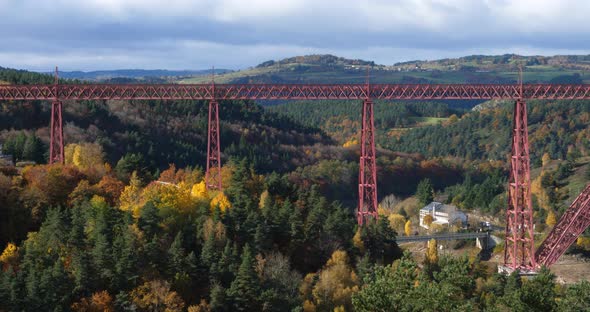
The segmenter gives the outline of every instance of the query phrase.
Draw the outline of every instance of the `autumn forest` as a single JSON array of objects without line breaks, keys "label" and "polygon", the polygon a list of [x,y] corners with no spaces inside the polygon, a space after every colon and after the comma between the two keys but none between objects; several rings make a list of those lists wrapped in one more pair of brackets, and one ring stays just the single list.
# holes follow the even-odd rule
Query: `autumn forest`
[{"label": "autumn forest", "polygon": [[[207,102],[197,101],[87,101],[64,103],[65,164],[47,165],[49,102],[0,102],[0,269],[0,311],[456,311],[586,311],[590,301],[590,282],[561,283],[555,273],[544,267],[535,278],[498,274],[494,256],[504,254],[500,243],[487,255],[468,240],[446,244],[443,251],[436,241],[411,245],[396,243],[397,237],[474,230],[476,225],[420,228],[419,210],[434,199],[503,224],[506,195],[511,117],[511,103],[378,102],[376,113],[379,195],[379,219],[359,228],[355,216],[358,176],[359,102],[273,102],[221,101],[222,191],[208,191],[204,181],[207,129]],[[536,230],[545,236],[590,178],[590,105],[586,102],[530,102],[529,115],[532,167],[532,188]],[[46,75],[0,68],[0,80],[17,84],[48,83]],[[567,254],[585,258],[590,253],[590,236],[585,233]]]}]

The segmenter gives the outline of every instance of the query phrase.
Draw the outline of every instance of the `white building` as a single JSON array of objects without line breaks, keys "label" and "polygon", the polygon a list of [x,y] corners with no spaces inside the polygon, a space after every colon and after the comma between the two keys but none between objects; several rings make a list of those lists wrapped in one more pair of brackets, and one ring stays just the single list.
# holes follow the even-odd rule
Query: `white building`
[{"label": "white building", "polygon": [[467,223],[467,215],[460,211],[456,207],[452,205],[448,205],[437,202],[432,202],[420,210],[419,220],[420,222],[420,226],[428,229],[429,228],[424,222],[424,217],[430,214],[433,218],[433,224],[437,224],[444,225],[454,224],[459,221],[464,225],[468,224]]}]

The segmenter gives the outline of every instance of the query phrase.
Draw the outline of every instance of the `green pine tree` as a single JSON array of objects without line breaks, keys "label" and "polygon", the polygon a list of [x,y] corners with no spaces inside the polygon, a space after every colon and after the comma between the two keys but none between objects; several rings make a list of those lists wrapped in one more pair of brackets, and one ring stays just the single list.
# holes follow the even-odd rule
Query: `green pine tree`
[{"label": "green pine tree", "polygon": [[240,311],[256,311],[260,310],[259,305],[259,298],[260,282],[254,268],[255,261],[249,246],[245,244],[242,254],[242,261],[235,279],[232,283],[230,288],[228,291],[228,296],[232,303],[233,310]]},{"label": "green pine tree", "polygon": [[[289,247],[291,253],[296,250],[303,245],[304,239],[305,239],[303,218],[299,209],[298,208],[294,208],[292,213],[289,219],[289,228],[290,245]],[[284,202],[288,204],[288,201]]]},{"label": "green pine tree", "polygon": [[175,275],[175,274],[180,272],[184,272],[185,257],[186,257],[184,248],[182,246],[182,234],[180,230],[176,236],[169,249],[168,250],[168,269],[171,277]]},{"label": "green pine tree", "polygon": [[155,206],[153,202],[150,201],[145,204],[141,210],[139,219],[138,224],[140,228],[148,238],[152,238],[158,231],[160,226],[161,218],[159,214],[158,208]]},{"label": "green pine tree", "polygon": [[88,296],[93,284],[93,277],[90,273],[91,267],[91,262],[88,254],[84,250],[80,250],[76,249],[72,254],[71,259],[71,271],[73,276],[74,282],[74,292],[83,296]]},{"label": "green pine tree", "polygon": [[211,311],[216,312],[228,311],[227,307],[226,298],[226,291],[221,285],[217,283],[218,284],[214,284],[211,290],[210,295],[210,305]]},{"label": "green pine tree", "polygon": [[121,225],[117,235],[114,237],[113,244],[113,254],[114,272],[113,289],[125,289],[134,284],[134,282],[138,277],[138,273],[136,267],[139,260],[138,258],[137,245],[135,241],[135,237],[126,224]]},{"label": "green pine tree", "polygon": [[33,161],[37,163],[42,163],[44,160],[44,150],[43,145],[40,139],[34,134],[28,136],[24,144],[22,154],[22,159],[25,160]]},{"label": "green pine tree", "polygon": [[236,272],[233,271],[235,265],[236,259],[234,259],[234,254],[231,240],[228,240],[225,246],[219,261],[219,266],[220,270],[219,274],[218,279],[223,285],[229,285],[234,278]]},{"label": "green pine tree", "polygon": [[216,244],[214,235],[210,235],[208,239],[205,242],[205,243],[202,248],[201,255],[201,262],[208,268],[210,268],[213,264],[217,262],[218,257],[216,248]]},{"label": "green pine tree", "polygon": [[433,201],[434,197],[434,190],[431,182],[430,179],[424,179],[418,184],[416,192],[416,195],[422,205],[426,205]]},{"label": "green pine tree", "polygon": [[23,159],[23,155],[24,147],[27,137],[24,132],[23,133],[22,131],[18,133],[14,139],[13,156],[14,159],[18,161]]}]

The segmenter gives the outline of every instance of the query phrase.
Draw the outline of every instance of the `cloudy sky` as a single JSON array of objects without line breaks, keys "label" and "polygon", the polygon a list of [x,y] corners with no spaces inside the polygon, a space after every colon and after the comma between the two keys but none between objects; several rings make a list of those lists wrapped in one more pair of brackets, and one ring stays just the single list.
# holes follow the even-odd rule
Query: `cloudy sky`
[{"label": "cloudy sky", "polygon": [[350,58],[362,58],[384,64],[417,59],[434,59],[475,54],[492,54],[515,53],[531,55],[590,54],[590,1],[586,0],[215,0],[0,0],[0,66],[45,71],[58,64],[61,70],[92,70],[126,68],[163,69],[205,69],[210,67],[236,69],[249,67],[266,60],[306,54],[329,53]]}]

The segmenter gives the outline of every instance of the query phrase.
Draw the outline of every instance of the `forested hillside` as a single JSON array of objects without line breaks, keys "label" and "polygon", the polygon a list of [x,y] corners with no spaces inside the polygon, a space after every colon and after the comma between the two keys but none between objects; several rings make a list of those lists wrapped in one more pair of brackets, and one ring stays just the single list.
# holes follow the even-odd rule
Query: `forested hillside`
[{"label": "forested hillside", "polygon": [[[395,243],[398,236],[464,230],[456,225],[425,230],[418,226],[419,209],[434,199],[455,205],[463,211],[502,217],[506,202],[508,141],[511,121],[510,108],[501,105],[476,111],[451,103],[417,102],[377,102],[379,220],[359,228],[355,218],[358,183],[358,138],[360,102],[295,102],[266,107],[250,101],[220,102],[223,191],[207,191],[204,180],[207,121],[206,101],[89,101],[65,103],[65,164],[47,165],[49,102],[0,102],[0,143],[13,160],[0,162],[0,298],[0,311],[390,311],[580,311],[590,299],[589,282],[561,286],[551,272],[544,270],[533,280],[496,274],[496,264],[482,260],[477,250],[464,241],[456,245],[463,258],[439,254],[435,240],[424,246],[424,255],[407,252]],[[588,103],[531,103],[529,117],[534,170],[533,187],[536,230],[546,234],[566,206],[573,192],[590,178]],[[52,77],[23,71],[0,70],[0,80],[12,83],[52,83]],[[580,240],[574,251],[590,250],[590,240]],[[502,244],[494,253],[502,254]]]},{"label": "forested hillside", "polygon": [[[346,142],[357,139],[360,128],[362,105],[362,101],[333,101],[295,101],[266,107],[268,111],[274,112],[290,117],[298,122],[310,126],[318,126],[333,138],[342,144]],[[425,102],[398,102],[376,101],[375,108],[375,125],[378,130],[385,132],[399,128],[405,128],[441,122],[453,115],[461,115],[465,109],[457,105],[451,109],[447,103]]]},{"label": "forested hillside", "polygon": [[[481,178],[474,180],[480,183],[496,173],[492,170],[481,171],[482,166],[500,169],[504,172],[499,176],[505,176],[508,169],[507,158],[511,149],[512,103],[499,101],[481,104],[470,110],[461,107],[449,108],[449,103],[413,102],[377,102],[375,104],[375,124],[377,131],[376,143],[379,147],[392,151],[414,155],[433,161],[447,159],[446,163],[473,168],[473,164],[481,168],[462,177],[477,173]],[[532,167],[536,169],[533,178],[542,173],[548,176],[551,169],[557,177],[553,183],[545,182],[544,187],[550,191],[552,185],[559,187],[560,192],[546,191],[552,194],[553,209],[563,211],[582,189],[590,148],[590,103],[583,101],[528,101],[529,136]],[[340,101],[320,102],[290,102],[269,107],[268,110],[285,115],[303,124],[316,125],[341,144],[354,148],[358,143],[360,126],[361,104],[357,101]],[[500,195],[504,192],[503,180],[496,178],[492,185],[486,183],[487,195],[480,194],[479,200],[475,200],[479,191],[473,191],[475,185],[460,189],[467,193],[457,195],[455,188],[442,192],[449,195],[448,199],[462,207],[477,207],[497,213],[506,199]],[[553,167],[542,168],[542,157],[556,161]],[[542,223],[546,214],[541,210],[538,221]],[[437,188],[445,187],[439,183]]]},{"label": "forested hillside", "polygon": [[[407,132],[396,140],[383,139],[383,145],[396,151],[413,152],[419,152],[428,157],[444,156],[449,155],[470,159],[482,159],[503,160],[510,149],[510,142],[513,104],[507,104],[492,109],[471,112],[454,122],[443,125],[438,125],[426,128],[417,128]],[[528,101],[528,107],[529,135],[532,160],[538,166],[544,153],[548,153],[552,159],[565,159],[568,153],[576,152],[586,155],[590,148],[588,120],[590,120],[590,102],[584,101]]]}]

